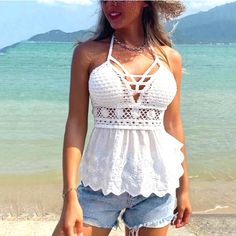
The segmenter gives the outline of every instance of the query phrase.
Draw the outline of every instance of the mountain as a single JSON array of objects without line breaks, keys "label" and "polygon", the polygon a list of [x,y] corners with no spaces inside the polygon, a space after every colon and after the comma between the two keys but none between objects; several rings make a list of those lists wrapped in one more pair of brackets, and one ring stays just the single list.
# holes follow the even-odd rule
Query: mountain
[{"label": "mountain", "polygon": [[[82,30],[70,33],[67,33],[57,29],[58,30],[52,30],[48,32],[40,34],[38,34],[24,41],[30,41],[49,42],[70,42],[85,41],[90,38],[93,34],[94,30],[94,27],[89,28],[91,29],[86,30]],[[0,53],[5,53],[8,49],[16,47],[16,46],[23,41],[4,47],[1,49],[0,48]]]},{"label": "mountain", "polygon": [[[200,12],[196,14],[186,16],[176,20],[167,23],[166,27],[169,32],[174,28],[172,37],[175,44],[183,44],[216,43],[236,43],[236,1],[234,2],[215,7],[205,12]],[[68,42],[84,41],[92,36],[95,27],[94,26],[89,29],[68,33],[58,30],[52,30],[48,32],[36,35],[28,39],[28,41],[45,41]],[[12,46],[8,46],[8,47],[1,49],[0,52],[3,52]],[[11,45],[16,46],[17,44]]]},{"label": "mountain", "polygon": [[20,42],[16,42],[18,43],[15,43],[11,45],[5,47],[1,49],[0,48],[0,53],[5,53],[8,49],[16,47],[19,43],[20,45]]},{"label": "mountain", "polygon": [[[210,43],[236,43],[236,2],[232,2],[227,4],[215,7],[208,11],[195,14],[184,17],[180,19],[169,22],[166,26],[167,30],[171,30],[174,26],[176,27],[173,33],[173,39],[174,43],[179,44],[187,44]],[[58,30],[54,30],[46,33],[37,35],[29,39],[31,41],[46,41],[73,42],[77,40],[83,41],[92,36],[91,28],[90,31],[79,31],[71,33],[66,33],[62,31]]]},{"label": "mountain", "polygon": [[236,2],[232,2],[224,5],[218,6],[206,12],[199,12],[199,13],[187,16],[177,21],[177,20],[170,23],[173,25],[177,23],[176,31],[173,34],[173,41],[178,44],[185,43],[194,43],[192,44],[199,43],[236,43]]},{"label": "mountain", "polygon": [[90,28],[90,30],[82,30],[70,33],[66,33],[60,30],[53,30],[46,33],[36,35],[27,40],[29,41],[46,41],[65,42],[74,42],[78,40],[80,41],[84,41],[88,39],[89,37],[93,35],[93,33]]}]

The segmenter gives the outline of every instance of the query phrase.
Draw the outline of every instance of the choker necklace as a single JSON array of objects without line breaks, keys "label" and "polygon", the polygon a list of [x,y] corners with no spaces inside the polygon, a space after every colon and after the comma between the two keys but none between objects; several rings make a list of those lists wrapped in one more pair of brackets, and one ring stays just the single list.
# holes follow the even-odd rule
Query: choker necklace
[{"label": "choker necklace", "polygon": [[139,47],[132,47],[126,46],[128,45],[118,40],[114,34],[114,41],[118,43],[119,45],[125,49],[126,49],[133,52],[139,52],[144,50],[146,45],[146,40],[144,40],[144,43]]}]

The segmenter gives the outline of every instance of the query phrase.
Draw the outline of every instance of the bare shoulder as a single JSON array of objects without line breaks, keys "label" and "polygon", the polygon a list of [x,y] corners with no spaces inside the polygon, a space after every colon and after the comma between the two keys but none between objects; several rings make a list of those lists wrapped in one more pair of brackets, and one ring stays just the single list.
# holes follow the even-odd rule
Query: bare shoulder
[{"label": "bare shoulder", "polygon": [[78,63],[85,66],[86,65],[88,66],[90,64],[91,58],[91,49],[90,47],[91,43],[90,41],[86,41],[76,45],[73,52],[73,58],[76,59],[77,63]]},{"label": "bare shoulder", "polygon": [[99,63],[100,60],[101,62],[101,58],[105,57],[105,55],[107,52],[107,48],[109,44],[109,39],[107,38],[99,41],[89,40],[82,43],[81,43],[75,47],[74,52],[74,57],[77,58],[80,63],[86,64],[86,65],[88,72],[89,73],[90,73],[94,66],[95,63],[95,65]]},{"label": "bare shoulder", "polygon": [[162,48],[165,50],[168,55],[170,59],[178,60],[181,59],[181,55],[178,50],[168,46],[163,46]]},{"label": "bare shoulder", "polygon": [[176,69],[175,67],[177,66],[177,67],[181,66],[182,60],[181,54],[175,49],[168,46],[165,46],[161,48],[165,49],[164,50],[168,58],[168,60],[170,64],[171,69],[172,71]]},{"label": "bare shoulder", "polygon": [[163,46],[162,48],[165,52],[167,56],[169,63],[169,64],[171,71],[175,74],[176,72],[177,74],[180,69],[181,69],[182,65],[182,57],[179,51],[175,49],[168,46]]}]

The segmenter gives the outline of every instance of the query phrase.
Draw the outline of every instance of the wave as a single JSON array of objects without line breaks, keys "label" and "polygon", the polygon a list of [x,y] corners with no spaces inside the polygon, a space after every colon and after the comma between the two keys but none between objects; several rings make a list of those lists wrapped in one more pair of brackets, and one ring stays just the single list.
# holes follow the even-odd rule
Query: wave
[{"label": "wave", "polygon": [[199,178],[199,175],[194,175],[196,176],[189,176],[189,179],[198,178]]},{"label": "wave", "polygon": [[196,211],[192,212],[195,214],[196,213],[207,213],[220,209],[225,209],[229,208],[229,206],[225,206],[217,205],[215,207],[211,209],[207,209],[202,211]]}]

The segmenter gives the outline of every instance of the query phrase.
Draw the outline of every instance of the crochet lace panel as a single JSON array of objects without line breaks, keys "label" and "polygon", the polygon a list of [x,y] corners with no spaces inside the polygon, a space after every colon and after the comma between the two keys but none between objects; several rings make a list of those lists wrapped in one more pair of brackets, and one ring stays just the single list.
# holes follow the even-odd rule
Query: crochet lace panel
[{"label": "crochet lace panel", "polygon": [[122,108],[111,108],[99,106],[95,106],[97,107],[93,107],[93,113],[95,121],[95,127],[120,127],[129,128],[140,127],[150,128],[163,126],[163,117],[164,111],[159,109],[151,108],[126,107]]}]

